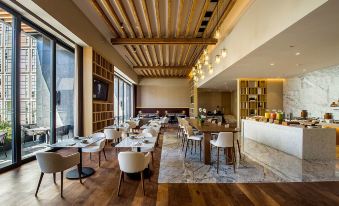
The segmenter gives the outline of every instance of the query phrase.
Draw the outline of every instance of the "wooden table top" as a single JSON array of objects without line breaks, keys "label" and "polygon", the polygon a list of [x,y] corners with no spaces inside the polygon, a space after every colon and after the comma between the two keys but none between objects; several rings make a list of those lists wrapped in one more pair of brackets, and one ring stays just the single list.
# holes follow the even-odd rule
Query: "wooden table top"
[{"label": "wooden table top", "polygon": [[192,126],[202,132],[209,133],[226,132],[239,132],[235,129],[237,128],[226,128],[225,125],[223,125],[219,126],[219,125],[207,122],[205,122],[202,124],[200,123],[198,119],[188,119],[188,121],[191,125]]}]

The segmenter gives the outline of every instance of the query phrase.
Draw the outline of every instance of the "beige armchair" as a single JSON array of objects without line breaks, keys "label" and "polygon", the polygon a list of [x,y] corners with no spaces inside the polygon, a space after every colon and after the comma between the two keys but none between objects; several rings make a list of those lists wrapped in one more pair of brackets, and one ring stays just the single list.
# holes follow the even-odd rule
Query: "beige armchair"
[{"label": "beige armchair", "polygon": [[144,180],[143,171],[149,166],[150,158],[150,153],[147,153],[145,156],[144,153],[138,152],[120,152],[118,156],[118,160],[120,169],[121,170],[119,183],[117,196],[118,195],[119,196],[121,185],[121,183],[124,178],[124,173],[140,173],[141,177],[142,187],[143,191],[143,195],[145,195],[144,184]]},{"label": "beige armchair", "polygon": [[80,159],[80,155],[81,154],[77,153],[67,156],[61,156],[60,154],[52,152],[40,152],[36,154],[37,161],[41,171],[41,173],[35,196],[37,196],[42,179],[45,173],[53,173],[54,182],[55,184],[56,174],[57,172],[61,172],[61,197],[63,197],[63,171],[72,167],[76,165],[78,166],[79,175],[80,179],[80,183],[82,183],[81,177],[80,172],[81,174],[81,168],[79,167]]}]

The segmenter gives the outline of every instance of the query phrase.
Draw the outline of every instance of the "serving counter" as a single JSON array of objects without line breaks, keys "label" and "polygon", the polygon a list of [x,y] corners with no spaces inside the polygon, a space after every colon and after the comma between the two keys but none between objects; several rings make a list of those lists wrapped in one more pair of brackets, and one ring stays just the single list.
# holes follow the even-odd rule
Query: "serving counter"
[{"label": "serving counter", "polygon": [[[242,134],[243,138],[247,138],[266,145],[289,154],[297,157],[301,159],[312,160],[334,160],[336,156],[336,130],[333,128],[306,128],[290,126],[286,126],[270,123],[261,122],[250,120],[242,120]],[[246,145],[244,145],[244,149],[246,152]]]}]

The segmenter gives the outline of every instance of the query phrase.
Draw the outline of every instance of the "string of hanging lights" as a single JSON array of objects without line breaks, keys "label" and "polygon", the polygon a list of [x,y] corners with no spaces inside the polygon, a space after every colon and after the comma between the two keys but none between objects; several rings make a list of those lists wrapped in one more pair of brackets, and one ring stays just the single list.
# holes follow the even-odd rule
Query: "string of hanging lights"
[{"label": "string of hanging lights", "polygon": [[[197,64],[193,67],[192,72],[193,80],[196,84],[199,80],[204,80],[205,76],[205,74],[203,70],[203,66],[206,66],[207,69],[209,74],[212,75],[214,71],[214,67],[213,66],[211,62],[210,64],[210,59],[207,47],[203,52],[199,59],[198,58]],[[219,51],[215,56],[214,62],[215,64],[219,64],[221,60],[221,58],[226,58],[227,56],[227,52],[226,48],[224,48],[220,50],[220,54]],[[220,28],[218,24],[219,24],[219,1],[218,1],[216,6],[217,12],[217,28],[215,32],[214,37],[218,39],[220,38]]]}]

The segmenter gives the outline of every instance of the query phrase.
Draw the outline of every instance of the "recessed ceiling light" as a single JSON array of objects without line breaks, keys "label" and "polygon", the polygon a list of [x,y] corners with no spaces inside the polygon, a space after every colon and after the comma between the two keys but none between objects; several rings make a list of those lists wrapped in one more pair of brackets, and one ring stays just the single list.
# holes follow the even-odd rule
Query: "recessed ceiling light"
[{"label": "recessed ceiling light", "polygon": [[270,63],[270,66],[274,66],[276,64],[274,63]]},{"label": "recessed ceiling light", "polygon": [[301,54],[300,52],[296,52],[295,55],[297,55],[297,56]]}]

